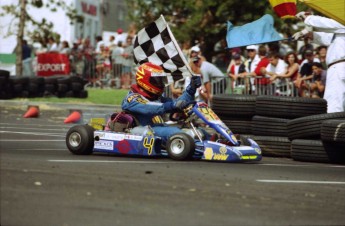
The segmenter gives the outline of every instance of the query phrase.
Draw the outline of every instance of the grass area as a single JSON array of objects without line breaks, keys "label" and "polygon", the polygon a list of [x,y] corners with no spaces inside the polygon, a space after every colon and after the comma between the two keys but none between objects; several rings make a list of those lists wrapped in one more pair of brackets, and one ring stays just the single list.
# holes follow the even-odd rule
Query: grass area
[{"label": "grass area", "polygon": [[88,97],[86,98],[67,98],[49,97],[29,98],[25,99],[21,98],[15,98],[18,100],[27,100],[33,102],[49,102],[58,103],[79,104],[102,104],[117,105],[121,105],[121,102],[128,92],[128,90],[122,89],[106,89],[92,88],[88,88]]}]

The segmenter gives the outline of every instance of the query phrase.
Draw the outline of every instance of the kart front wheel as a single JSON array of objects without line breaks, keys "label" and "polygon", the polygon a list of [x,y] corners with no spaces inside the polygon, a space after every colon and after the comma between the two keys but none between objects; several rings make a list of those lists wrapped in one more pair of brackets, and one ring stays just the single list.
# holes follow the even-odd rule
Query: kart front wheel
[{"label": "kart front wheel", "polygon": [[176,160],[187,160],[191,159],[194,153],[195,149],[195,145],[194,141],[192,137],[185,133],[178,133],[172,136],[171,136],[167,142],[167,147],[168,156],[173,159]]},{"label": "kart front wheel", "polygon": [[93,152],[94,142],[94,128],[88,125],[77,125],[72,127],[71,127],[67,133],[66,138],[66,144],[70,152],[77,155],[87,155],[92,153]]}]

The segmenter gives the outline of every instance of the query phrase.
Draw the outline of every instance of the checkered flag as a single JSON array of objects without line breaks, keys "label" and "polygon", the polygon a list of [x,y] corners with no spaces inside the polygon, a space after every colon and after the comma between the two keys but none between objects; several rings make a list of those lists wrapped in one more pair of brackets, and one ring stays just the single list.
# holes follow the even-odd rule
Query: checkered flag
[{"label": "checkered flag", "polygon": [[171,75],[174,81],[176,81],[189,76],[193,74],[185,58],[172,33],[162,14],[160,18],[150,24],[146,27],[139,31],[135,39],[134,46],[134,60],[136,64],[142,64],[146,62],[150,62],[158,65],[162,67],[167,75]]}]

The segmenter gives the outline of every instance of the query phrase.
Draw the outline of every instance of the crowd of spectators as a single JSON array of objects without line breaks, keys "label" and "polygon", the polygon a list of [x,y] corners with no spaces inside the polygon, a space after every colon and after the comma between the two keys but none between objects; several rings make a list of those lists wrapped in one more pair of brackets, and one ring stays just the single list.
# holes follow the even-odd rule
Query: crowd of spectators
[{"label": "crowd of spectators", "polygon": [[[202,54],[200,43],[191,47],[189,42],[184,43],[181,48],[194,74],[202,75],[203,81],[203,86],[196,94],[198,98],[208,101],[212,101],[212,89],[211,81],[213,77],[220,77],[226,75],[230,78],[230,84],[226,84],[234,90],[239,90],[240,93],[253,94],[284,95],[307,97],[322,97],[326,80],[326,71],[327,67],[325,61],[327,50],[327,46],[320,46],[316,48],[305,39],[303,45],[295,51],[286,43],[271,43],[263,45],[252,45],[241,48],[233,48],[225,51],[228,57],[222,57],[223,61],[214,57],[209,63]],[[110,36],[108,40],[103,40],[102,36],[95,37],[95,46],[92,46],[89,38],[75,40],[71,45],[66,41],[58,42],[50,37],[46,42],[34,45],[34,53],[56,52],[68,55],[71,63],[71,74],[81,76],[91,81],[102,80],[108,82],[108,85],[118,88],[129,88],[132,82],[134,66],[133,57],[133,36],[123,32],[122,29],[118,29],[116,36]],[[170,85],[171,94],[176,97],[180,95],[188,83],[188,79]],[[27,66],[30,52],[30,48],[25,40],[23,47],[23,62]],[[222,65],[226,65],[225,69]]]},{"label": "crowd of spectators", "polygon": [[[23,73],[27,76],[36,74],[35,69],[37,62],[36,58],[37,54],[46,53],[55,53],[66,54],[70,61],[71,75],[75,75],[80,76],[90,81],[90,84],[97,84],[96,81],[106,83],[111,86],[115,86],[118,88],[128,88],[130,85],[132,77],[133,63],[133,38],[131,34],[123,32],[123,29],[118,29],[116,37],[112,34],[108,40],[103,40],[103,36],[95,36],[95,45],[92,47],[90,38],[78,39],[74,40],[71,44],[65,40],[63,41],[56,40],[52,37],[50,37],[45,41],[36,42],[30,46],[28,45],[26,40],[24,40],[23,49],[23,65],[25,65]],[[31,58],[32,52],[35,57]]]}]

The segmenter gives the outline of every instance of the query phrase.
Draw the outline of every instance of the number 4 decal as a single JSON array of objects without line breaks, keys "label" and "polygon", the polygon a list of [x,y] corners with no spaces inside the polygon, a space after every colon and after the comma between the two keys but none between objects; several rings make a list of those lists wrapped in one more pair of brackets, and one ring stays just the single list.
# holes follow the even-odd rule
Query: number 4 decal
[{"label": "number 4 decal", "polygon": [[147,147],[148,155],[151,155],[152,153],[154,141],[154,137],[153,139],[152,136],[148,142],[148,137],[145,137],[144,140],[143,145],[146,149]]}]

